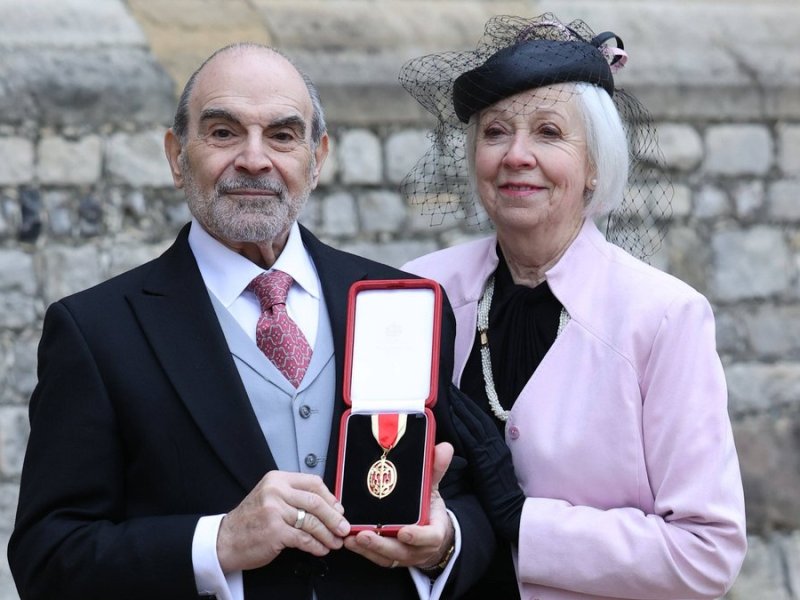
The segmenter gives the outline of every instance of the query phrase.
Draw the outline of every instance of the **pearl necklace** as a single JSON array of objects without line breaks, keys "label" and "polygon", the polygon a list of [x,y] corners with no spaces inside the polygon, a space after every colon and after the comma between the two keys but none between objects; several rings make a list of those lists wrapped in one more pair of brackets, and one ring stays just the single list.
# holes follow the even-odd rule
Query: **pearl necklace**
[{"label": "pearl necklace", "polygon": [[[508,420],[510,411],[504,409],[499,401],[494,382],[488,341],[489,313],[494,291],[494,274],[489,279],[478,305],[477,328],[480,338],[481,348],[480,348],[482,371],[485,384],[485,388],[490,407],[496,418],[504,422]],[[559,322],[556,338],[560,335],[571,318],[563,306],[559,318]]]}]

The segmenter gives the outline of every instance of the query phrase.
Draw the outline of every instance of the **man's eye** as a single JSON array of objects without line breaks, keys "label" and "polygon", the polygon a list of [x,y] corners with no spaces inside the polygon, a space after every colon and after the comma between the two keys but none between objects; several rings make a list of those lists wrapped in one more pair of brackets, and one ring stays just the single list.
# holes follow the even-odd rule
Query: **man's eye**
[{"label": "man's eye", "polygon": [[230,138],[234,135],[230,130],[224,129],[217,129],[210,132],[213,138],[221,140],[225,140]]}]

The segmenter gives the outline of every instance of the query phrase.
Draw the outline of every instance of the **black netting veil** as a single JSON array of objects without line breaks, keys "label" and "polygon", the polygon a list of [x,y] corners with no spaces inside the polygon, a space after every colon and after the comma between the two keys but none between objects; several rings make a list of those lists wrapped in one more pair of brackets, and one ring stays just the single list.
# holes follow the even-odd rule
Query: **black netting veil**
[{"label": "black netting veil", "polygon": [[524,90],[549,87],[550,100],[555,89],[565,101],[577,87],[564,82],[585,82],[603,88],[609,93],[622,121],[628,143],[629,163],[628,183],[621,200],[612,211],[597,221],[602,226],[605,222],[607,238],[637,256],[646,258],[656,253],[663,238],[671,207],[672,187],[667,176],[650,115],[634,96],[613,84],[613,72],[627,60],[620,37],[608,32],[597,35],[581,20],[563,24],[550,13],[533,18],[497,16],[490,19],[475,50],[447,52],[419,57],[404,64],[399,77],[400,83],[438,121],[430,134],[431,146],[400,184],[404,195],[437,225],[450,215],[465,218],[468,223],[482,229],[492,226],[475,195],[470,177],[465,143],[469,117],[497,101],[507,99]]}]

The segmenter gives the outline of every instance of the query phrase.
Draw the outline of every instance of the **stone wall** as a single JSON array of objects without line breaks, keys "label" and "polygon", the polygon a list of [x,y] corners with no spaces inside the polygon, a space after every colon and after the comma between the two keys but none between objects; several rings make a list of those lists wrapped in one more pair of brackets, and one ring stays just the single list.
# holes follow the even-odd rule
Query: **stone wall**
[{"label": "stone wall", "polygon": [[[227,42],[246,39],[274,44],[294,56],[319,84],[330,124],[332,155],[302,220],[332,244],[397,265],[412,257],[475,235],[456,220],[432,229],[397,193],[397,184],[426,146],[429,119],[395,82],[404,60],[428,52],[474,46],[489,15],[504,13],[534,15],[550,10],[563,19],[582,17],[597,31],[612,29],[622,36],[632,57],[620,80],[650,107],[659,124],[661,143],[675,186],[672,219],[664,247],[653,262],[698,288],[712,300],[718,319],[718,342],[730,386],[730,407],[745,483],[750,539],[748,557],[730,598],[800,599],[800,201],[800,8],[796,1],[622,0],[507,2],[496,0],[126,0],[0,0],[0,539],[4,548],[12,525],[27,431],[27,400],[36,382],[36,347],[45,306],[64,295],[86,287],[161,253],[188,217],[181,195],[173,190],[160,142],[171,117],[176,92],[202,57]],[[16,598],[4,552],[0,565],[0,598]]]}]

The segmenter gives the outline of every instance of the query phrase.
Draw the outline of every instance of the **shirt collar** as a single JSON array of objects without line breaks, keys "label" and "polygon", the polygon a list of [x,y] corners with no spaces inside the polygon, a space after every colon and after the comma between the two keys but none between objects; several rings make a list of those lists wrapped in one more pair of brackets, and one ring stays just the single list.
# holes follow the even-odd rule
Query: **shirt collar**
[{"label": "shirt collar", "polygon": [[[226,246],[210,235],[197,220],[193,219],[188,238],[188,242],[194,255],[206,287],[228,308],[245,289],[252,279],[265,270]],[[303,244],[298,224],[294,222],[291,227],[285,247],[272,267],[285,272],[293,278],[294,282],[315,298],[319,298],[319,283],[313,263]]]}]

